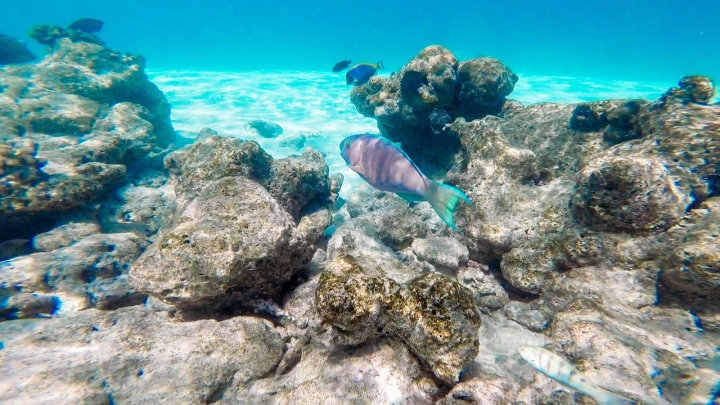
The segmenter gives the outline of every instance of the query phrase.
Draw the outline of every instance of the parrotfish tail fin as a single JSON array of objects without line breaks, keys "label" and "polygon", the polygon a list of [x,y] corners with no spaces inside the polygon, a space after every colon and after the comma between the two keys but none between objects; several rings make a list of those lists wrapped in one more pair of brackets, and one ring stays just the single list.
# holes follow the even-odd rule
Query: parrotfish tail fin
[{"label": "parrotfish tail fin", "polygon": [[431,181],[427,191],[426,199],[447,226],[456,231],[457,228],[453,220],[453,215],[457,202],[461,199],[470,204],[472,203],[468,196],[458,189],[454,187],[433,181]]},{"label": "parrotfish tail fin", "polygon": [[611,392],[601,388],[597,387],[598,392],[593,396],[600,405],[632,405],[637,404],[637,402],[625,397]]},{"label": "parrotfish tail fin", "polygon": [[378,67],[378,68],[382,69],[386,69],[385,68],[381,60],[380,60],[377,65]]}]

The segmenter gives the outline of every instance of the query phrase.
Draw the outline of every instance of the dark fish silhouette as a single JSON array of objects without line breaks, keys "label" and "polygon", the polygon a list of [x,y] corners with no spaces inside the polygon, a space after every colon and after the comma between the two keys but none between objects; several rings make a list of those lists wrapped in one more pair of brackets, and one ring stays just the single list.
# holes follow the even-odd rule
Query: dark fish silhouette
[{"label": "dark fish silhouette", "polygon": [[351,63],[351,59],[349,59],[336,63],[331,71],[336,73],[346,69]]},{"label": "dark fish silhouette", "polygon": [[385,69],[381,60],[377,64],[367,63],[361,63],[357,64],[350,69],[346,74],[346,85],[354,84],[355,86],[359,86],[364,84],[368,82],[370,78],[376,74],[377,69]]},{"label": "dark fish silhouette", "polygon": [[33,60],[35,56],[27,47],[24,43],[16,39],[0,33],[0,65],[15,63],[24,63]]},{"label": "dark fish silhouette", "polygon": [[461,191],[451,186],[439,183],[426,177],[398,145],[383,137],[363,134],[349,136],[340,143],[341,154],[347,165],[373,187],[386,192],[393,192],[409,202],[428,201],[439,216],[451,229],[457,230],[452,217],[457,202],[461,199],[472,205],[471,200]]},{"label": "dark fish silhouette", "polygon": [[401,93],[407,95],[414,94],[420,87],[429,85],[427,78],[427,73],[423,72],[415,71],[412,70],[404,72],[401,81]]},{"label": "dark fish silhouette", "polygon": [[69,25],[68,28],[70,29],[82,31],[88,33],[95,33],[101,31],[102,27],[103,27],[104,23],[103,21],[92,18],[84,18],[76,21]]}]

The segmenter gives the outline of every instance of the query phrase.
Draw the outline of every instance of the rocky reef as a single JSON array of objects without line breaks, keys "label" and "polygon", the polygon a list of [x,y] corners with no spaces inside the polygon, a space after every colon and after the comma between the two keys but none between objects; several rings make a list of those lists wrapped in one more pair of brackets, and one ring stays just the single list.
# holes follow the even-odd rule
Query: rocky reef
[{"label": "rocky reef", "polygon": [[[512,92],[519,77],[497,59],[486,57],[460,62],[449,50],[439,46],[431,46],[424,49],[393,76],[386,78],[375,76],[365,85],[352,89],[351,100],[360,114],[376,119],[381,134],[395,142],[401,142],[410,157],[429,177],[440,177],[454,162],[454,156],[462,147],[456,135],[445,131],[445,126],[458,118],[472,119],[501,114],[506,96]],[[419,74],[425,79],[420,81],[408,79]]]},{"label": "rocky reef", "polygon": [[77,29],[68,28],[52,25],[43,25],[34,26],[30,31],[30,36],[40,44],[47,45],[54,48],[62,39],[66,38],[73,42],[82,42],[100,45],[105,45],[105,42],[97,35]]},{"label": "rocky reef", "polygon": [[[330,173],[322,154],[311,149],[276,160],[255,142],[226,137],[206,127],[190,145],[175,150],[167,100],[144,75],[142,57],[119,54],[97,43],[63,37],[54,41],[47,57],[36,65],[10,66],[0,69],[0,224],[0,372],[0,402],[138,403],[163,401],[235,404],[557,404],[594,403],[592,399],[537,372],[515,350],[522,345],[544,346],[570,362],[591,381],[639,403],[695,404],[717,402],[720,294],[720,149],[720,104],[709,104],[716,87],[707,77],[687,76],[657,100],[608,100],[590,103],[524,105],[507,98],[520,78],[493,57],[459,62],[449,50],[436,46],[425,48],[396,74],[353,88],[350,98],[362,115],[375,118],[381,133],[398,142],[431,175],[463,190],[475,204],[459,206],[454,218],[461,232],[450,232],[426,202],[409,204],[399,197],[364,186],[337,205],[342,176]],[[257,126],[276,134],[272,125]]]},{"label": "rocky reef", "polygon": [[10,235],[28,237],[50,224],[54,215],[84,206],[123,182],[127,173],[127,165],[173,145],[174,133],[170,120],[170,106],[163,94],[144,74],[144,59],[139,56],[117,53],[100,45],[87,43],[73,43],[65,38],[44,60],[35,65],[7,66],[0,73],[2,80],[0,107],[3,112],[0,123],[0,220],[3,224],[0,239],[8,239]]},{"label": "rocky reef", "polygon": [[177,213],[152,246],[138,259],[130,273],[130,281],[140,289],[178,307],[206,307],[233,300],[233,296],[273,296],[300,270],[308,265],[316,249],[315,244],[330,222],[330,212],[322,208],[330,202],[330,185],[327,166],[316,151],[309,149],[301,156],[275,160],[256,143],[220,137],[210,130],[204,130],[193,145],[186,149],[173,152],[165,158],[165,165],[177,179],[175,190],[177,198]]},{"label": "rocky reef", "polygon": [[[394,208],[372,201],[363,212],[348,201],[345,216],[354,221],[364,217],[387,246],[406,256],[407,246],[423,246],[427,237],[450,236],[469,250],[467,264],[413,251],[413,257],[443,273],[455,267],[454,278],[473,291],[478,308],[496,317],[495,309],[502,309],[501,316],[549,339],[545,344],[557,352],[566,354],[587,377],[635,400],[651,401],[660,395],[674,403],[707,402],[715,395],[711,385],[720,380],[717,370],[701,365],[715,357],[720,337],[717,327],[718,308],[710,297],[717,295],[714,212],[718,191],[717,137],[720,132],[720,109],[708,104],[715,92],[711,79],[688,75],[656,101],[615,100],[569,105],[547,103],[523,106],[506,99],[517,79],[497,61],[473,61],[472,66],[482,66],[488,74],[460,74],[464,67],[447,50],[429,46],[391,78],[376,78],[352,91],[352,99],[361,114],[376,117],[380,133],[401,142],[409,155],[431,173],[466,192],[476,205],[459,207],[455,219],[462,233],[449,233],[441,227],[430,232],[428,221],[419,214],[420,206]],[[506,364],[482,364],[484,336],[480,334],[480,354],[444,401],[454,398],[479,403],[511,402],[528,394],[520,377],[505,377],[497,394],[487,393],[487,374],[497,375],[497,366],[509,371]],[[419,70],[427,73],[427,82],[418,86],[417,95],[428,107],[400,89],[404,72]],[[445,156],[445,168],[421,152],[442,149],[449,139],[458,140],[458,147]],[[462,97],[446,98],[444,94],[463,95],[463,82],[481,77],[494,78],[492,86],[473,83],[468,93],[478,96],[473,103]],[[416,217],[407,223],[402,241],[384,236],[403,215]],[[449,118],[440,128],[431,123],[441,105]],[[680,363],[684,365],[685,385],[671,384]],[[671,348],[659,341],[672,338],[678,344]],[[526,400],[531,403],[542,399],[534,396]]]}]

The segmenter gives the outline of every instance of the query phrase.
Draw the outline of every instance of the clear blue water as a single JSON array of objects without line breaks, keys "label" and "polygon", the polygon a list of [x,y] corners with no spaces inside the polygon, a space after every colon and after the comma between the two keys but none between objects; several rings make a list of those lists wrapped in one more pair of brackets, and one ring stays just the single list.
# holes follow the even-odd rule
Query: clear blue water
[{"label": "clear blue water", "polygon": [[107,22],[101,34],[111,48],[146,55],[150,69],[186,69],[224,71],[261,70],[303,70],[326,71],[338,60],[350,57],[355,61],[383,61],[388,71],[397,70],[425,46],[435,44],[447,46],[462,60],[483,55],[496,56],[517,72],[536,75],[573,76],[625,80],[675,82],[684,75],[697,74],[720,77],[720,3],[716,0],[587,0],[513,0],[503,1],[371,0],[347,2],[323,0],[290,1],[186,0],[126,0],[122,1],[54,0],[3,0],[0,16],[0,32],[27,40],[38,54],[43,50],[26,36],[31,25],[42,23],[65,26],[77,18],[90,16]]}]

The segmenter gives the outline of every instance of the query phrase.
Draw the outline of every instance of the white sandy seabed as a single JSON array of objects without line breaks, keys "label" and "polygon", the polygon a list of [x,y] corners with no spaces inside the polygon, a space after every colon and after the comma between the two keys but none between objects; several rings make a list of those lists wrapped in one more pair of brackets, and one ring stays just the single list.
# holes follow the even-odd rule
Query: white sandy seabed
[{"label": "white sandy seabed", "polygon": [[[339,144],[346,136],[359,133],[379,133],[374,119],[362,117],[349,100],[350,87],[345,85],[344,74],[317,72],[218,72],[196,71],[153,71],[148,73],[151,80],[160,87],[172,105],[172,122],[178,134],[190,142],[203,127],[210,127],[222,135],[257,141],[274,159],[300,153],[304,147],[312,147],[324,154],[331,173],[341,172],[346,178],[340,194],[346,198],[363,181],[346,166],[339,152]],[[628,98],[642,98],[654,100],[676,83],[656,83],[621,81],[601,81],[578,78],[518,75],[520,79],[509,97],[527,105],[542,102],[563,102],[567,103]],[[262,138],[246,127],[246,123],[257,118],[278,124],[285,130],[277,138]],[[302,137],[306,139],[303,148],[298,148],[296,143],[288,142]]]}]

